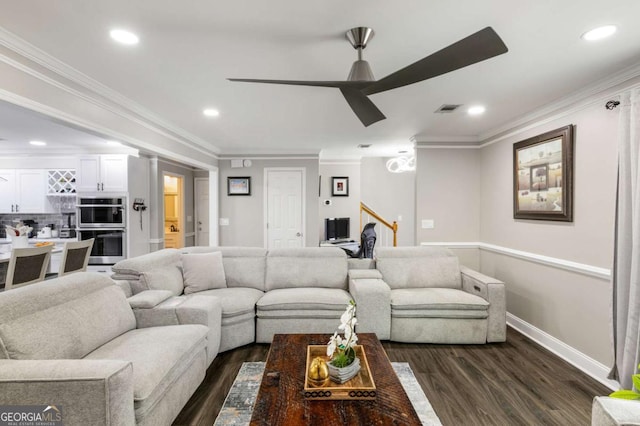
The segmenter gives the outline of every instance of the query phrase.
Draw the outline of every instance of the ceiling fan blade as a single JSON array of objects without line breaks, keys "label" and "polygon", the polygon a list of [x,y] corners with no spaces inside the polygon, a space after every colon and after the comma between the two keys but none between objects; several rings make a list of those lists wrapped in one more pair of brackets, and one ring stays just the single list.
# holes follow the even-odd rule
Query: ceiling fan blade
[{"label": "ceiling fan blade", "polygon": [[361,90],[365,95],[369,95],[408,85],[444,74],[507,52],[508,48],[494,30],[490,27],[487,27],[445,48],[375,82]]},{"label": "ceiling fan blade", "polygon": [[366,128],[367,127],[376,122],[386,118],[382,112],[378,109],[372,101],[359,90],[346,87],[342,87],[340,90],[354,112]]},{"label": "ceiling fan blade", "polygon": [[345,87],[350,88],[359,88],[366,87],[370,82],[350,81],[308,81],[286,80],[251,79],[228,78],[229,81],[238,82],[263,83],[270,84],[295,85],[300,86],[326,87],[339,88]]}]

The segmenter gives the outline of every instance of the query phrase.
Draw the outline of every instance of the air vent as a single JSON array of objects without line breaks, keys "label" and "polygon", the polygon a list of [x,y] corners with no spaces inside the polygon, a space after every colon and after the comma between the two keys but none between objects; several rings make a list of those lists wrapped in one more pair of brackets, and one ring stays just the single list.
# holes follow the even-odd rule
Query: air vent
[{"label": "air vent", "polygon": [[360,144],[356,147],[363,149],[370,148],[371,146],[371,144]]},{"label": "air vent", "polygon": [[460,104],[444,104],[438,108],[435,112],[436,113],[451,113],[453,112],[461,106],[463,106]]}]

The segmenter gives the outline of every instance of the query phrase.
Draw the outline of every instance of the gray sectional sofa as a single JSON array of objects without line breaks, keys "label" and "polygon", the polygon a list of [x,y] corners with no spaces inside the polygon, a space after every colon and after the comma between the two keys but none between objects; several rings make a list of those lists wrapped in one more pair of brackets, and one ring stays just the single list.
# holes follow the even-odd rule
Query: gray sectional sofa
[{"label": "gray sectional sofa", "polygon": [[113,268],[115,280],[94,273],[79,273],[0,293],[0,405],[61,405],[66,425],[169,425],[205,377],[205,371],[218,353],[253,342],[269,343],[275,333],[334,333],[349,300],[354,299],[358,307],[358,332],[374,332],[382,340],[439,343],[482,343],[506,340],[505,296],[503,283],[458,265],[458,259],[445,249],[428,247],[378,248],[376,259],[350,259],[339,248],[274,249],[227,247],[193,247],[180,250],[166,249],[118,262]]},{"label": "gray sectional sofa", "polygon": [[[349,300],[353,298],[358,306],[358,331],[375,332],[381,340],[421,343],[462,343],[473,344],[504,341],[506,337],[506,309],[504,283],[459,265],[457,258],[448,249],[432,247],[378,248],[375,259],[350,259],[338,248],[273,249],[229,247],[191,247],[179,250],[168,249],[120,262],[113,267],[115,277],[126,290],[137,296],[151,292],[170,289],[173,293],[150,311],[206,297],[214,296],[220,299],[222,310],[221,352],[252,342],[269,343],[275,333],[333,333]],[[191,255],[219,253],[221,260],[211,258],[206,267],[223,271],[223,277],[217,282],[195,288],[187,283],[193,261]],[[180,273],[174,271],[171,281],[155,280],[147,275],[163,270],[160,276],[166,276],[167,267],[182,271],[184,282],[180,282]]]},{"label": "gray sectional sofa", "polygon": [[210,362],[217,354],[220,328],[220,306],[214,298],[209,301],[208,326],[198,324],[202,306],[195,309],[173,310],[180,320],[190,324],[155,326],[149,318],[144,325],[139,322],[121,289],[109,278],[95,273],[78,273],[0,293],[0,406],[49,405],[60,407],[65,425],[164,425],[172,422],[204,378]]}]

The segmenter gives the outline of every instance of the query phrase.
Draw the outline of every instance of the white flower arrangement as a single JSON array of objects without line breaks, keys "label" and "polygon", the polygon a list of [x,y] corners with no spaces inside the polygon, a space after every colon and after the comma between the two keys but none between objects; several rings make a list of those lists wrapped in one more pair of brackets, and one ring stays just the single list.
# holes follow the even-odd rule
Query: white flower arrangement
[{"label": "white flower arrangement", "polygon": [[344,339],[339,335],[337,331],[333,335],[327,345],[327,354],[331,359],[331,363],[336,367],[341,368],[351,364],[355,358],[355,351],[353,348],[356,344],[358,339],[355,331],[355,327],[357,322],[356,313],[356,304],[352,299],[341,317],[341,323],[338,329],[344,331]]}]

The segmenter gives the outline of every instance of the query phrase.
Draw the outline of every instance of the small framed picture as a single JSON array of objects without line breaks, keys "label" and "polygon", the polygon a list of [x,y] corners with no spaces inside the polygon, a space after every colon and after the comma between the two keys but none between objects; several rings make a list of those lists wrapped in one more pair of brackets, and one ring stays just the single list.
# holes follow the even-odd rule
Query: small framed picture
[{"label": "small framed picture", "polygon": [[249,177],[227,177],[227,182],[228,196],[243,195],[247,196],[251,195],[251,184],[250,186],[251,178]]},{"label": "small framed picture", "polygon": [[348,186],[349,178],[347,177],[332,177],[332,196],[349,196],[349,190]]}]

